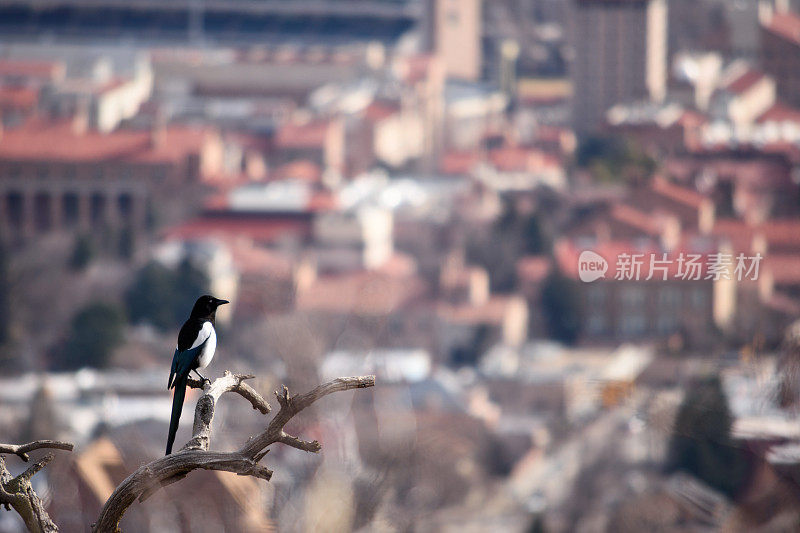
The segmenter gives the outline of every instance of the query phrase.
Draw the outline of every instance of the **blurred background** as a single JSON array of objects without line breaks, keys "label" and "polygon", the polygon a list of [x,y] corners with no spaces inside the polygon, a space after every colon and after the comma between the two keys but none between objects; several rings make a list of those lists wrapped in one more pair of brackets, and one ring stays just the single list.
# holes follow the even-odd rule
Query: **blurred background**
[{"label": "blurred background", "polygon": [[[213,378],[226,369],[258,375],[252,384],[277,406],[270,392],[283,383],[300,393],[332,377],[375,373],[376,387],[327,397],[292,421],[291,432],[323,443],[320,456],[275,445],[264,462],[276,472],[270,483],[227,473],[197,472],[130,509],[122,524],[129,531],[511,531],[793,531],[800,526],[800,174],[800,2],[785,0],[114,0],[0,1],[0,442],[62,438],[77,443],[33,479],[62,531],[86,531],[115,486],[138,466],[163,454],[172,399],[166,384],[178,329],[198,296],[207,292],[233,302],[219,311],[217,356],[206,374]],[[734,260],[718,275],[663,279],[645,259],[641,276],[620,276],[615,257],[761,257],[747,276],[736,275]],[[233,451],[267,422],[238,397],[225,397],[218,407],[211,447]],[[605,278],[581,283],[578,255],[588,249],[610,262]],[[197,391],[189,391],[177,443],[188,440]],[[1,512],[0,532],[23,531],[16,513]],[[9,468],[18,473],[24,465],[10,456]]]}]

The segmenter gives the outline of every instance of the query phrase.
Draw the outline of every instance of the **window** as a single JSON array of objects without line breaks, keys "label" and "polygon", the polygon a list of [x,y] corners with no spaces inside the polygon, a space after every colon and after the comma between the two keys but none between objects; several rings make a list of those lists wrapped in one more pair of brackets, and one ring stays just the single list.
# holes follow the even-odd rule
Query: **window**
[{"label": "window", "polygon": [[587,329],[589,334],[596,335],[604,334],[606,332],[607,324],[605,315],[600,313],[596,313],[598,314],[593,314],[589,317],[587,325]]},{"label": "window", "polygon": [[645,293],[642,287],[633,286],[622,287],[621,293],[622,303],[623,307],[630,309],[637,309],[643,306],[645,299]]},{"label": "window", "polygon": [[681,299],[681,294],[678,288],[672,287],[662,287],[659,292],[659,304],[658,306],[660,310],[674,310],[680,307]]},{"label": "window", "polygon": [[606,288],[602,285],[593,285],[588,288],[588,296],[587,294],[588,305],[594,310],[604,306],[606,298]]},{"label": "window", "polygon": [[626,337],[637,336],[644,333],[646,324],[644,315],[640,313],[632,313],[623,315],[620,325],[619,331],[622,336]]},{"label": "window", "polygon": [[700,287],[695,287],[691,292],[691,297],[692,307],[698,309],[706,306],[707,302],[707,295],[705,290]]},{"label": "window", "polygon": [[665,314],[660,314],[656,322],[656,326],[658,333],[666,335],[672,333],[676,330],[678,325],[677,316],[672,313],[667,313]]}]

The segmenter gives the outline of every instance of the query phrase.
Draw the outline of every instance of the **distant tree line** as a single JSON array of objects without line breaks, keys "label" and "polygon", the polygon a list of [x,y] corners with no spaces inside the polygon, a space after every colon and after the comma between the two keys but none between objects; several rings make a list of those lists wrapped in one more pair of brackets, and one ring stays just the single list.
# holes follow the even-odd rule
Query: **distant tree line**
[{"label": "distant tree line", "polygon": [[187,259],[173,269],[154,261],[141,268],[124,295],[124,305],[102,301],[90,303],[78,312],[73,319],[67,339],[57,356],[58,366],[65,369],[75,369],[87,366],[101,368],[108,366],[114,350],[124,342],[126,324],[149,324],[161,331],[167,331],[178,327],[186,317],[198,295],[208,292],[209,281],[206,275]]},{"label": "distant tree line", "polygon": [[578,167],[589,170],[597,181],[604,183],[634,183],[649,179],[655,171],[657,166],[656,161],[637,144],[631,140],[614,137],[589,137],[582,141],[576,150],[575,161]]},{"label": "distant tree line", "polygon": [[733,418],[719,376],[707,377],[687,388],[686,394],[677,414],[673,432],[669,445],[666,467],[667,472],[682,471],[690,473],[711,487],[730,497],[735,496],[743,486],[746,480],[749,468],[747,457],[742,449],[737,447],[732,437]]}]

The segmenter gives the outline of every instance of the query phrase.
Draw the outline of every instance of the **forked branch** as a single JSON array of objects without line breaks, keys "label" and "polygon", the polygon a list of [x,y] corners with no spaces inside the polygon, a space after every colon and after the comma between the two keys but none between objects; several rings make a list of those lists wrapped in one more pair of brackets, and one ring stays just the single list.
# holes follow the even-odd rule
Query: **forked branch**
[{"label": "forked branch", "polygon": [[31,478],[48,464],[55,457],[52,452],[45,455],[38,461],[32,464],[23,472],[14,478],[7,469],[3,454],[15,454],[26,462],[30,458],[28,453],[32,451],[45,448],[66,450],[71,451],[73,447],[72,443],[48,440],[41,440],[21,445],[0,444],[0,504],[10,511],[11,507],[20,515],[29,531],[36,533],[55,533],[58,529],[47,513],[44,504],[33,489],[30,482]]},{"label": "forked branch", "polygon": [[29,458],[28,452],[44,448],[65,450],[68,451],[73,451],[73,444],[68,442],[49,440],[39,440],[20,445],[4,444],[0,443],[0,454],[14,454],[20,457],[22,460],[27,462]]},{"label": "forked branch", "polygon": [[209,451],[211,430],[216,404],[220,396],[226,392],[235,392],[249,401],[254,408],[265,414],[270,413],[270,407],[261,395],[242,381],[254,377],[250,375],[233,374],[227,372],[212,383],[190,380],[189,386],[203,389],[204,393],[197,402],[192,437],[179,451],[142,466],[124,480],[114,491],[103,507],[97,522],[93,526],[93,532],[120,532],[119,523],[127,509],[135,500],[144,501],[162,487],[181,480],[191,471],[199,469],[226,471],[251,476],[269,481],[273,472],[258,462],[266,455],[271,444],[280,443],[309,452],[317,452],[322,448],[317,441],[304,441],[283,431],[285,424],[298,413],[319,399],[331,393],[350,389],[372,387],[375,382],[375,376],[365,376],[338,378],[317,387],[308,393],[291,396],[285,386],[276,395],[280,408],[264,431],[250,438],[239,450],[232,452],[221,452]]}]

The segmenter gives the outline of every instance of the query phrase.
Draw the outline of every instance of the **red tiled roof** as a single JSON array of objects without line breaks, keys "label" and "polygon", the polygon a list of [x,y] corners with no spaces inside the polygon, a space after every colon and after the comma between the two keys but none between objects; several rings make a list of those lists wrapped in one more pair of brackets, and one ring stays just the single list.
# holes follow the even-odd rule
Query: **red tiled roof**
[{"label": "red tiled roof", "polygon": [[630,206],[619,203],[613,206],[610,211],[611,217],[616,220],[650,235],[659,235],[661,231],[660,225],[649,215]]},{"label": "red tiled roof", "polygon": [[20,60],[0,59],[0,77],[5,77],[7,76],[25,78],[40,78],[49,79],[55,77],[59,70],[64,68],[62,64],[56,62],[25,60]]},{"label": "red tiled roof", "polygon": [[642,5],[646,4],[646,0],[578,0],[579,4],[589,5],[596,4],[642,4]]},{"label": "red tiled roof", "polygon": [[800,109],[796,108],[780,103],[776,103],[759,117],[758,117],[757,122],[761,123],[768,122],[791,122],[800,123]]},{"label": "red tiled roof", "polygon": [[551,262],[549,257],[543,256],[527,256],[520,259],[517,263],[517,271],[518,277],[521,281],[533,283],[537,283],[543,280],[549,273],[551,269]]},{"label": "red tiled roof", "polygon": [[683,126],[696,126],[707,122],[707,117],[702,113],[698,111],[690,109],[686,109],[681,115],[679,119],[678,118],[678,123]]},{"label": "red tiled roof", "polygon": [[731,219],[717,219],[711,234],[728,239],[737,252],[741,251],[746,252],[751,250],[755,236],[763,237],[766,241],[767,247],[767,254],[772,254],[776,251],[800,251],[800,220],[790,219],[774,219],[757,226],[751,226],[739,220]]},{"label": "red tiled roof", "polygon": [[270,179],[280,180],[285,179],[296,179],[311,182],[320,182],[322,175],[322,169],[314,162],[306,160],[295,160],[280,166],[270,173]]},{"label": "red tiled roof", "polygon": [[449,151],[441,159],[439,165],[440,171],[445,174],[469,174],[480,160],[480,156],[475,152],[465,152]]},{"label": "red tiled roof", "polygon": [[417,260],[412,256],[397,252],[395,252],[381,265],[377,271],[394,277],[413,276],[417,271]]},{"label": "red tiled roof", "polygon": [[489,159],[494,167],[498,170],[508,172],[521,172],[529,169],[532,154],[530,150],[518,147],[502,147],[490,151],[489,155]]},{"label": "red tiled roof", "polygon": [[765,29],[784,38],[796,44],[800,45],[800,15],[789,12],[782,12],[774,14],[769,23],[765,25]]},{"label": "red tiled roof", "polygon": [[367,120],[375,122],[383,120],[399,112],[400,107],[396,104],[387,102],[377,102],[377,101],[370,104],[365,110],[364,115]]},{"label": "red tiled roof", "polygon": [[416,55],[405,60],[403,64],[402,77],[405,82],[413,84],[426,78],[433,63],[433,55]]},{"label": "red tiled roof", "polygon": [[259,151],[265,151],[269,146],[269,136],[256,133],[238,131],[226,132],[225,139],[232,142],[241,147],[247,149],[251,149]]},{"label": "red tiled roof", "polygon": [[759,226],[756,231],[766,239],[768,246],[768,251],[774,248],[795,248],[800,250],[800,220],[792,219],[781,219],[777,220],[770,220]]},{"label": "red tiled roof", "polygon": [[268,250],[263,247],[254,246],[252,241],[243,242],[241,238],[232,241],[229,247],[236,269],[241,273],[251,273],[263,275],[268,275],[275,278],[286,279],[291,278],[293,274],[293,263],[291,259],[274,251]]},{"label": "red tiled roof", "polygon": [[740,94],[750,89],[765,76],[763,73],[754,69],[749,69],[739,76],[727,84],[726,89],[735,94]]},{"label": "red tiled roof", "polygon": [[279,148],[320,148],[324,146],[330,125],[330,121],[323,121],[319,120],[301,124],[295,123],[288,123],[282,126],[278,131],[275,137],[275,145]]},{"label": "red tiled roof", "polygon": [[776,291],[772,295],[765,303],[766,306],[773,310],[790,315],[795,315],[800,314],[800,301],[788,295]]},{"label": "red tiled roof", "polygon": [[167,238],[192,239],[204,239],[215,238],[225,241],[232,239],[243,237],[262,243],[275,242],[289,235],[296,235],[304,238],[310,234],[310,225],[308,221],[302,220],[271,219],[267,218],[241,216],[243,217],[201,217],[184,223],[167,230],[166,234]]},{"label": "red tiled roof", "polygon": [[548,126],[540,126],[536,131],[536,140],[542,142],[555,142],[553,143],[561,142],[564,136],[568,135],[572,132],[567,128],[555,126]]},{"label": "red tiled roof", "polygon": [[[609,241],[586,248],[579,248],[572,242],[564,239],[557,242],[554,248],[555,255],[560,272],[567,277],[578,279],[579,259],[581,253],[585,250],[591,250],[605,259],[608,263],[608,268],[603,279],[611,280],[615,278],[618,258],[623,254],[627,254],[631,256],[638,255],[636,261],[641,264],[638,280],[645,281],[649,274],[651,255],[655,261],[662,261],[665,251],[654,243],[639,245],[624,241]],[[699,276],[701,281],[706,275],[710,252],[705,250],[677,249],[667,253],[667,264],[663,265],[667,272],[667,279],[677,279],[679,272],[680,264],[678,260],[682,252],[687,259],[689,254],[700,255],[699,264]],[[663,281],[663,274],[656,267],[652,280],[657,281]],[[731,258],[732,264],[735,267],[735,258]]]},{"label": "red tiled roof", "polygon": [[96,92],[99,94],[103,94],[114,90],[127,84],[130,80],[120,77],[116,77],[97,87]]},{"label": "red tiled roof", "polygon": [[767,253],[763,260],[763,268],[767,270],[771,273],[775,283],[781,285],[800,285],[800,254],[775,254]]},{"label": "red tiled roof", "polygon": [[168,127],[165,133],[165,140],[156,146],[151,143],[151,132],[147,130],[120,130],[107,134],[91,131],[81,134],[75,132],[70,121],[51,122],[40,120],[32,120],[22,126],[5,130],[0,143],[0,158],[16,160],[47,161],[104,161],[109,160],[139,162],[181,162],[190,154],[199,153],[207,138],[209,130],[184,127]]},{"label": "red tiled roof", "polygon": [[9,109],[30,109],[36,106],[39,95],[38,90],[26,87],[14,87],[4,86],[0,88],[0,108]]},{"label": "red tiled roof", "polygon": [[298,292],[296,301],[297,309],[305,311],[319,311],[345,314],[388,315],[420,296],[424,290],[424,285],[418,277],[397,277],[375,272],[357,272],[343,275],[321,277],[305,290]]},{"label": "red tiled roof", "polygon": [[737,219],[715,219],[714,226],[711,231],[712,235],[723,238],[729,241],[735,252],[749,252],[752,248],[754,233],[754,228]]},{"label": "red tiled roof", "polygon": [[312,212],[328,211],[338,209],[339,205],[337,196],[327,191],[314,191],[308,201],[307,209]]},{"label": "red tiled roof", "polygon": [[700,193],[689,188],[672,183],[661,177],[655,177],[651,182],[651,188],[656,192],[674,201],[688,206],[694,208],[699,208],[708,199]]},{"label": "red tiled roof", "polygon": [[483,324],[498,325],[502,324],[509,307],[514,301],[514,297],[508,296],[492,296],[488,301],[481,305],[463,304],[459,304],[455,305],[446,303],[439,304],[437,308],[437,312],[440,318],[448,322],[458,324],[476,325]]}]

